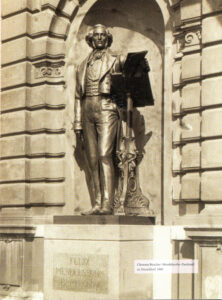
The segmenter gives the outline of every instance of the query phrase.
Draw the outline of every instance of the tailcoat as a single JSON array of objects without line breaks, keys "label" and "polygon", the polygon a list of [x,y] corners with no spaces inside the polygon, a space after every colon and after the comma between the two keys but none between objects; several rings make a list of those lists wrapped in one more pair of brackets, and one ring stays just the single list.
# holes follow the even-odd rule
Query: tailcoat
[{"label": "tailcoat", "polygon": [[[118,73],[122,72],[123,66],[125,61],[125,57],[123,56],[113,54],[107,49],[104,54],[102,66],[100,75],[99,80],[99,88],[100,96],[106,96],[104,97],[110,96],[111,88],[111,74],[116,72]],[[86,72],[88,63],[93,55],[93,51],[83,60],[77,68],[76,77],[76,81],[75,104],[75,111],[74,130],[82,130],[82,103],[85,97],[86,76]],[[110,109],[112,106],[114,107],[115,105],[110,105]],[[116,104],[113,102],[112,100],[112,104]]]}]

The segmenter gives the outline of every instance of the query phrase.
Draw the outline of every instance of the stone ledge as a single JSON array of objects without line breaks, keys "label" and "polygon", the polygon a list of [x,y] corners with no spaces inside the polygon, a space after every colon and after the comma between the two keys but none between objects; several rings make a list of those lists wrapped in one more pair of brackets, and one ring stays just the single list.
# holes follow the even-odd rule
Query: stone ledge
[{"label": "stone ledge", "polygon": [[34,183],[36,184],[17,183],[7,184],[0,185],[0,208],[6,208],[12,207],[10,208],[37,206],[64,206],[65,202],[64,203],[65,188],[63,183],[53,184],[55,183],[46,183],[42,184]]},{"label": "stone ledge", "polygon": [[153,216],[148,217],[138,216],[118,216],[110,215],[106,216],[104,215],[98,216],[100,215],[82,216],[78,216],[68,215],[66,216],[54,216],[54,224],[100,224],[109,225],[107,224],[126,225],[154,225],[155,223],[155,217]]},{"label": "stone ledge", "polygon": [[29,235],[34,236],[36,231],[36,226],[20,225],[0,225],[0,234],[15,235]]},{"label": "stone ledge", "polygon": [[221,226],[215,227],[201,227],[197,226],[199,227],[185,227],[184,230],[185,230],[188,237],[192,239],[198,239],[203,238],[203,239],[207,238],[214,239],[220,237],[222,240],[222,228]]},{"label": "stone ledge", "polygon": [[[62,240],[66,239],[75,240],[82,240],[115,241],[123,241],[132,240],[139,241],[153,240],[153,232],[154,226],[150,224],[151,225],[139,225],[107,224],[63,224],[44,225],[44,235],[45,239],[55,239]],[[80,218],[88,218],[86,216]],[[128,229],[130,225],[130,230]]]},{"label": "stone ledge", "polygon": [[25,134],[28,132],[39,133],[43,133],[48,131],[55,132],[60,132],[64,131],[64,110],[37,110],[32,112],[26,111],[21,111],[4,114],[1,116],[1,120],[2,124],[1,133],[2,137],[8,135],[16,134],[20,133],[21,134]]},{"label": "stone ledge", "polygon": [[13,89],[23,87],[30,87],[39,86],[44,84],[59,85],[64,85],[64,61],[59,61],[55,63],[44,61],[38,63],[34,65],[28,61],[18,63],[2,68],[2,91],[12,90]]},{"label": "stone ledge", "polygon": [[61,158],[65,156],[65,139],[64,135],[52,135],[38,134],[36,135],[24,135],[4,137],[0,138],[0,155],[2,160],[10,159],[23,158]]},{"label": "stone ledge", "polygon": [[23,216],[19,216],[15,214],[7,214],[1,213],[0,220],[0,226],[10,227],[27,226],[35,227],[36,229],[35,233],[35,237],[43,237],[44,235],[44,225],[47,224],[52,224],[53,220],[51,219],[54,218],[50,215],[42,216],[25,216],[26,213],[24,212]]},{"label": "stone ledge", "polygon": [[44,11],[33,15],[27,12],[24,12],[18,15],[16,15],[10,18],[4,19],[2,22],[2,41],[6,42],[13,39],[16,39],[24,35],[27,35],[31,37],[34,37],[51,34],[59,37],[65,39],[67,35],[69,28],[69,21],[65,18],[56,16],[53,12],[49,11]]},{"label": "stone ledge", "polygon": [[173,221],[173,225],[180,225],[195,226],[195,225],[199,227],[202,226],[208,226],[211,228],[214,226],[222,226],[222,215],[209,215],[205,216],[198,214],[195,216],[190,216],[192,215],[186,216],[182,216],[184,217],[179,216],[175,217]]},{"label": "stone ledge", "polygon": [[64,87],[61,85],[56,86],[46,85],[40,85],[40,86],[29,88],[31,87],[24,87],[6,91],[1,93],[1,112],[5,112],[9,111],[26,109],[27,110],[41,109],[44,108],[50,109],[54,109],[58,108],[59,109],[64,108],[66,104],[64,94]]},{"label": "stone ledge", "polygon": [[23,135],[4,137],[0,138],[0,155],[2,160],[16,158],[60,158],[65,156],[65,143],[64,139],[65,139],[64,135],[52,135],[39,134],[35,135]]},{"label": "stone ledge", "polygon": [[30,159],[32,160],[21,158],[23,159],[19,159],[1,160],[0,165],[2,171],[0,175],[0,179],[1,183],[6,183],[10,182],[12,183],[28,181],[37,182],[47,181],[52,182],[60,182],[64,181],[64,172],[65,174],[64,165],[64,158],[52,158],[48,159],[42,158]]},{"label": "stone ledge", "polygon": [[[55,59],[57,60],[64,59],[65,55],[65,44],[63,40],[50,37],[46,36],[41,36],[35,39],[31,39],[26,36],[24,37],[18,38],[2,44],[2,67],[6,67],[6,66],[18,63],[18,62],[26,60],[30,62],[41,60],[48,58],[52,60]],[[14,50],[19,48],[19,51]]]},{"label": "stone ledge", "polygon": [[15,13],[17,13],[26,9],[27,10],[31,12],[35,12],[40,10],[39,0],[30,0],[32,1],[26,0],[2,0],[2,17],[8,17]]}]

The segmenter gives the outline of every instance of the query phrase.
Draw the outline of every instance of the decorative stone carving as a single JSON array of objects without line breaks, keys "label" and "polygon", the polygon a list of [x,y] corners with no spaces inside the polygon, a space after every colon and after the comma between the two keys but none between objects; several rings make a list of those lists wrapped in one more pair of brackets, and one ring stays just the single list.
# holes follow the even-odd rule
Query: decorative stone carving
[{"label": "decorative stone carving", "polygon": [[64,67],[65,63],[64,61],[54,62],[47,61],[44,61],[34,64],[35,68],[35,79],[46,78],[60,78],[64,77]]},{"label": "decorative stone carving", "polygon": [[[201,41],[201,32],[200,28],[196,28],[198,29],[187,30],[178,32],[177,31],[174,35],[176,39],[177,49],[177,53],[186,52],[190,50],[189,47],[198,46],[200,45]],[[193,48],[191,49],[194,50]]]},{"label": "decorative stone carving", "polygon": [[198,30],[191,32],[186,32],[185,35],[184,39],[185,41],[185,47],[188,47],[194,45],[200,44],[201,37],[201,33],[199,29]]}]

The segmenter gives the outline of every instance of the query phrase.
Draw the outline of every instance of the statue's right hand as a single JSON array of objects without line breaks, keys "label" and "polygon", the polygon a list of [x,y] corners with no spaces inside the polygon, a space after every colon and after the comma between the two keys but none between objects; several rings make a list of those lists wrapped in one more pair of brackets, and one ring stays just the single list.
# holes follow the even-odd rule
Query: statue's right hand
[{"label": "statue's right hand", "polygon": [[82,142],[84,141],[83,135],[83,131],[81,130],[77,130],[75,131],[76,137],[76,138]]}]

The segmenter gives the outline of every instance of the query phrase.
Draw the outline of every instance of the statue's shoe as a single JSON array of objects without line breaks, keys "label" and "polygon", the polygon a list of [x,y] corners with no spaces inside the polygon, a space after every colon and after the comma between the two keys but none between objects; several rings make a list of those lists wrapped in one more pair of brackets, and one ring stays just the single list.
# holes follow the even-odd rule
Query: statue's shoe
[{"label": "statue's shoe", "polygon": [[100,215],[112,215],[113,214],[113,210],[111,209],[104,209],[104,208],[100,210]]},{"label": "statue's shoe", "polygon": [[102,208],[100,210],[100,214],[103,215],[111,215],[113,214],[113,210],[112,206],[111,206],[109,201],[107,200],[106,199],[103,203]]},{"label": "statue's shoe", "polygon": [[101,207],[98,205],[96,205],[89,210],[81,213],[83,215],[99,215],[101,210]]}]

